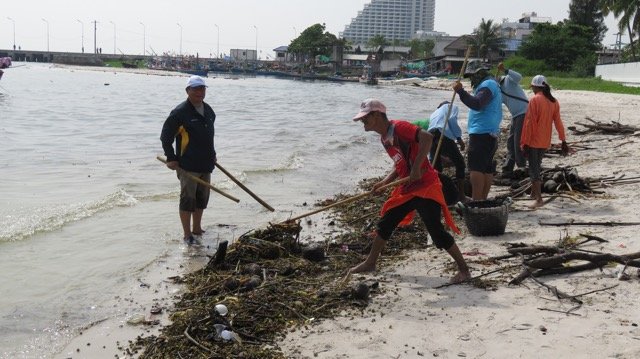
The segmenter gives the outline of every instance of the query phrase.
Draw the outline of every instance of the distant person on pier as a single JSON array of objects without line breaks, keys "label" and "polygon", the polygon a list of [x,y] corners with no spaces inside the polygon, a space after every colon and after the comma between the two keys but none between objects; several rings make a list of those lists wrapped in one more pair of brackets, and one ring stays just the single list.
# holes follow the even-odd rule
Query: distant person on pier
[{"label": "distant person on pier", "polygon": [[[204,79],[198,76],[190,76],[186,86],[187,99],[173,109],[164,123],[160,137],[164,153],[167,158],[167,167],[177,171],[181,189],[179,207],[179,215],[183,231],[184,241],[188,244],[193,244],[197,241],[193,238],[204,233],[201,223],[204,210],[208,205],[210,190],[209,188],[192,180],[183,173],[187,172],[209,183],[216,161],[216,152],[214,148],[214,124],[216,116],[213,110],[204,100],[206,93],[206,87]],[[175,141],[175,151],[173,145]]]},{"label": "distant person on pier", "polygon": [[499,127],[502,119],[502,97],[499,86],[494,77],[489,74],[489,68],[478,61],[470,63],[465,72],[464,76],[470,78],[472,87],[474,91],[473,95],[469,94],[463,87],[460,81],[456,81],[453,87],[463,103],[469,108],[468,121],[468,131],[469,135],[468,148],[468,165],[472,190],[472,197],[473,201],[486,200],[493,182],[493,177],[496,170],[494,159],[498,144]]},{"label": "distant person on pier", "polygon": [[415,125],[405,121],[388,119],[385,105],[377,99],[365,99],[360,106],[360,110],[352,120],[362,122],[365,131],[373,131],[380,135],[381,143],[394,163],[393,168],[384,179],[373,185],[374,192],[397,179],[409,177],[409,181],[397,187],[383,206],[381,213],[382,217],[378,222],[377,227],[370,252],[365,261],[350,269],[349,274],[376,270],[377,260],[398,224],[410,222],[415,211],[418,212],[437,248],[446,250],[456,263],[459,271],[450,281],[457,283],[470,279],[470,273],[466,263],[452,235],[446,231],[441,221],[443,213],[448,226],[457,233],[459,232],[446,205],[438,175],[429,162],[427,158],[434,137],[428,132]]},{"label": "distant person on pier", "polygon": [[542,187],[541,174],[541,163],[544,154],[551,144],[552,130],[552,125],[555,126],[556,130],[561,141],[561,153],[564,157],[569,154],[569,148],[567,143],[563,124],[560,117],[560,106],[558,101],[553,96],[546,79],[543,75],[537,75],[532,79],[531,86],[534,96],[530,101],[524,121],[520,145],[523,152],[529,163],[529,174],[532,185],[531,197],[535,200],[529,207],[533,209],[544,205],[541,194]]},{"label": "distant person on pier", "polygon": [[502,176],[506,178],[512,178],[514,167],[524,168],[526,165],[526,161],[520,148],[520,141],[524,119],[528,104],[528,100],[523,90],[519,84],[522,78],[520,74],[512,69],[505,69],[504,65],[501,61],[498,65],[498,72],[504,72],[504,76],[500,77],[499,83],[502,94],[502,99],[511,115],[511,120],[508,138],[507,139],[507,156],[502,166]]}]

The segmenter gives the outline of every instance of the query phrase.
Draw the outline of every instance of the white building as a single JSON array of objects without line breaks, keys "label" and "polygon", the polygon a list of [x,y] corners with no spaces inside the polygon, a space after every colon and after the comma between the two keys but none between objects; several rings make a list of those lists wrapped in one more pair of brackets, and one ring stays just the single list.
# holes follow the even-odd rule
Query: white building
[{"label": "white building", "polygon": [[536,12],[529,13],[523,13],[521,18],[516,22],[511,22],[507,19],[503,19],[501,26],[501,34],[503,38],[508,39],[523,40],[532,33],[535,26],[540,23],[552,23],[552,19],[549,17],[538,17]]},{"label": "white building", "polygon": [[381,35],[389,41],[397,40],[404,41],[412,39],[418,31],[425,32],[430,32],[434,30],[435,8],[435,0],[373,0],[365,5],[363,10],[359,11],[357,16],[353,18],[350,24],[346,26],[344,32],[340,32],[340,37],[344,38],[353,43],[365,43],[371,38],[377,35]]}]

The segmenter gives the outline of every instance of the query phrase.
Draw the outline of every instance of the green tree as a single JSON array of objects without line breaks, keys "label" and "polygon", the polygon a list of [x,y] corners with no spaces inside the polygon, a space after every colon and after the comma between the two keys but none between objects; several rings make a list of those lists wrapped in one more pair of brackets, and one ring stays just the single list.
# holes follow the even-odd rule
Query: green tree
[{"label": "green tree", "polygon": [[592,41],[592,33],[590,28],[567,21],[568,22],[561,22],[555,25],[551,24],[543,23],[537,25],[529,37],[525,39],[519,49],[519,53],[527,59],[536,60],[544,60],[547,65],[552,69],[566,72],[571,71],[574,64],[578,59],[582,59],[591,56],[597,48]]},{"label": "green tree", "polygon": [[325,31],[326,27],[325,24],[314,24],[306,29],[295,39],[289,44],[288,51],[291,53],[307,56],[309,58],[313,59],[318,55],[330,56],[333,45],[345,45],[346,41],[338,39],[335,35]]},{"label": "green tree", "polygon": [[571,0],[569,7],[569,21],[581,25],[589,27],[592,31],[593,43],[599,47],[608,29],[604,22],[604,16],[601,4],[602,0]]},{"label": "green tree", "polygon": [[474,51],[476,52],[476,56],[485,59],[489,58],[492,51],[501,51],[504,47],[504,40],[500,35],[500,24],[495,23],[490,19],[485,21],[483,17],[479,26],[475,28],[471,36],[466,37],[468,44],[472,46]]},{"label": "green tree", "polygon": [[426,58],[432,56],[432,51],[435,46],[435,42],[430,39],[422,40],[413,38],[405,44],[410,47],[413,58]]},{"label": "green tree", "polygon": [[605,17],[611,12],[618,21],[618,27],[620,32],[626,31],[627,29],[630,41],[630,47],[632,54],[633,61],[636,61],[636,56],[634,42],[634,35],[638,33],[640,29],[640,0],[601,0],[601,6]]},{"label": "green tree", "polygon": [[383,35],[375,35],[367,41],[367,46],[372,47],[382,46],[383,47],[389,44],[389,43]]}]

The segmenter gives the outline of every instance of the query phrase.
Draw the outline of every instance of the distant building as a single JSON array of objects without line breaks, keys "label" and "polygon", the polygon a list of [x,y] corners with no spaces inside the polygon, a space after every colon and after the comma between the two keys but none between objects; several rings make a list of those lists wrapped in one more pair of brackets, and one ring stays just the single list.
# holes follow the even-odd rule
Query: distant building
[{"label": "distant building", "polygon": [[293,61],[294,58],[292,54],[289,54],[288,50],[288,46],[280,46],[272,50],[276,53],[275,60],[275,61],[280,62],[289,62]]},{"label": "distant building", "polygon": [[365,5],[363,10],[358,12],[357,16],[353,18],[350,24],[346,26],[344,31],[340,33],[340,37],[344,38],[353,43],[365,43],[371,38],[377,35],[384,36],[387,40],[392,41],[396,40],[405,41],[412,39],[419,31],[426,32],[430,32],[434,30],[435,8],[435,0],[373,0]]},{"label": "distant building", "polygon": [[256,50],[244,49],[231,49],[230,52],[230,56],[233,61],[256,61],[257,59],[257,54]]},{"label": "distant building", "polygon": [[552,23],[552,19],[549,17],[540,17],[534,12],[529,13],[523,13],[521,18],[516,22],[511,22],[507,19],[503,19],[501,26],[501,36],[506,39],[511,39],[520,41],[524,40],[532,33],[535,26],[540,23]]}]

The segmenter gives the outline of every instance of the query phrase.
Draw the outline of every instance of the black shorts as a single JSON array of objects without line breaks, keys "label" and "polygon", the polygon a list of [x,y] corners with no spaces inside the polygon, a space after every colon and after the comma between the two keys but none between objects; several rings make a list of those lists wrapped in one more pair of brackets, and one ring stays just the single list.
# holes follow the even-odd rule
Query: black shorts
[{"label": "black shorts", "polygon": [[442,249],[449,249],[455,242],[453,236],[446,231],[441,221],[441,208],[440,204],[432,200],[419,197],[415,197],[405,203],[386,212],[384,216],[379,221],[377,225],[377,233],[383,240],[388,240],[397,226],[406,215],[415,209],[419,214],[429,233],[433,240],[435,247]]},{"label": "black shorts", "polygon": [[496,172],[496,165],[493,160],[495,154],[497,150],[497,138],[490,134],[469,134],[468,155],[468,165],[469,171],[474,171],[486,174],[492,174]]}]

